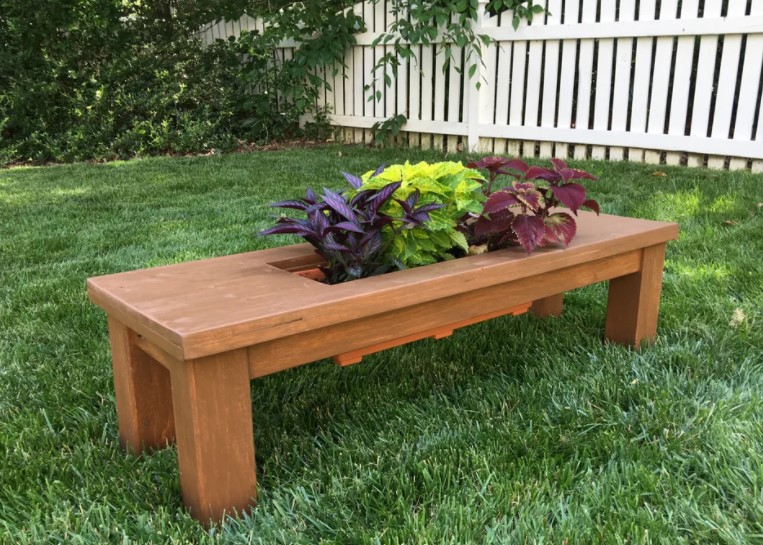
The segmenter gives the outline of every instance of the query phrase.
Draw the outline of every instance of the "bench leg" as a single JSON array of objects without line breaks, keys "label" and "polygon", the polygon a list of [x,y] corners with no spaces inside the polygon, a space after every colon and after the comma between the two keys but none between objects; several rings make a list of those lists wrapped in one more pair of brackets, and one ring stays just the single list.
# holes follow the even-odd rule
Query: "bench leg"
[{"label": "bench leg", "polygon": [[564,293],[561,293],[541,299],[535,300],[530,309],[536,316],[540,318],[552,316],[559,316],[562,314]]},{"label": "bench leg", "polygon": [[109,333],[111,346],[120,439],[122,446],[129,452],[137,454],[144,450],[151,450],[161,448],[174,441],[174,422],[169,371],[153,358],[138,348],[133,341],[135,333],[115,319],[109,317]]},{"label": "bench leg", "polygon": [[643,248],[641,268],[638,272],[610,280],[605,332],[606,339],[619,343],[640,347],[642,342],[652,342],[656,336],[657,322],[661,290],[665,251],[665,244]]},{"label": "bench leg", "polygon": [[225,515],[243,511],[254,505],[256,493],[256,482],[250,382],[246,349],[180,363],[172,372],[172,398],[176,420],[178,460],[183,500],[193,517],[205,524],[211,520],[218,523]]}]

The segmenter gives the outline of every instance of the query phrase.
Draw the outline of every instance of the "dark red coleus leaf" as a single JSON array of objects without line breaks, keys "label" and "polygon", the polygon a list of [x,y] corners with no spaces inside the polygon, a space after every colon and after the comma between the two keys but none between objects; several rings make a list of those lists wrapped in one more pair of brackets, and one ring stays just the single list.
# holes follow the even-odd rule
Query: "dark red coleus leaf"
[{"label": "dark red coleus leaf", "polygon": [[484,213],[491,215],[499,211],[507,208],[511,206],[515,206],[521,203],[511,188],[505,188],[505,189],[494,192],[487,199],[483,207]]},{"label": "dark red coleus leaf", "polygon": [[587,199],[589,200],[584,201],[581,206],[589,209],[593,211],[598,215],[600,214],[600,208],[598,202],[592,199]]},{"label": "dark red coleus leaf", "polygon": [[533,183],[515,182],[509,190],[516,198],[521,203],[528,207],[533,211],[536,212],[540,206],[542,197],[541,193]]},{"label": "dark red coleus leaf", "polygon": [[590,173],[582,170],[576,169],[568,169],[572,171],[572,179],[585,179],[598,180],[598,178]]},{"label": "dark red coleus leaf", "polygon": [[566,163],[564,160],[557,158],[553,158],[549,160],[553,165],[556,171],[560,172],[564,169],[568,168]]},{"label": "dark red coleus leaf", "polygon": [[523,161],[518,159],[514,159],[509,161],[504,165],[499,168],[498,173],[504,174],[508,174],[513,175],[509,170],[513,170],[524,173],[529,169],[528,165]]},{"label": "dark red coleus leaf", "polygon": [[490,156],[482,158],[481,160],[475,162],[471,162],[467,164],[467,168],[483,168],[492,171],[496,171],[511,161],[510,159],[498,156]]},{"label": "dark red coleus leaf", "polygon": [[474,227],[474,234],[479,237],[481,237],[496,233],[504,232],[510,229],[514,216],[512,212],[507,209],[503,209],[492,214],[488,217],[483,215],[479,217]]},{"label": "dark red coleus leaf", "polygon": [[565,246],[569,244],[576,232],[576,223],[573,217],[566,213],[562,212],[552,214],[544,219],[545,231],[543,243],[549,243],[562,242]]},{"label": "dark red coleus leaf", "polygon": [[540,179],[551,182],[555,181],[560,179],[561,177],[558,173],[546,168],[534,166],[529,168],[525,174],[525,179],[527,180]]},{"label": "dark red coleus leaf", "polygon": [[546,231],[546,227],[542,217],[536,216],[530,216],[522,214],[515,217],[512,225],[512,229],[517,236],[518,241],[529,254],[542,242]]},{"label": "dark red coleus leaf", "polygon": [[569,183],[571,184],[557,185],[552,185],[550,189],[553,193],[554,197],[571,210],[576,215],[578,210],[586,200],[586,191],[584,187],[575,183]]}]

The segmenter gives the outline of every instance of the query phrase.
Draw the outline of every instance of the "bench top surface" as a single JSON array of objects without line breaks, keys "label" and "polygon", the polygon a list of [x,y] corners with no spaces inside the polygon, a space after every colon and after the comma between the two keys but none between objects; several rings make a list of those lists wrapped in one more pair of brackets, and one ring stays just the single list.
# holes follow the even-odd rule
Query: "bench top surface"
[{"label": "bench top surface", "polygon": [[313,260],[315,255],[310,244],[300,244],[228,256],[90,278],[87,285],[90,298],[110,315],[151,340],[177,359],[189,359],[242,347],[253,343],[242,340],[255,338],[261,342],[405,307],[627,252],[678,238],[678,224],[581,212],[577,219],[577,235],[569,246],[541,248],[529,256],[520,248],[512,248],[330,286],[298,276],[286,270]]}]

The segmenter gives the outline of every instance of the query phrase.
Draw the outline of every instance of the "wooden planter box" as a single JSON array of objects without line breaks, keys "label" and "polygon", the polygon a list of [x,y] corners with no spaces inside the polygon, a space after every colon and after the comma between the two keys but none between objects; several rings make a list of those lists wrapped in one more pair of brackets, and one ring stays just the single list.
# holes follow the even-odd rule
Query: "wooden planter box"
[{"label": "wooden planter box", "polygon": [[176,441],[183,499],[193,516],[205,523],[254,505],[256,485],[250,380],[326,357],[335,357],[340,364],[354,363],[367,353],[421,338],[447,336],[454,328],[497,316],[531,310],[540,317],[561,313],[563,292],[601,281],[610,280],[605,331],[608,340],[637,346],[655,337],[666,241],[677,238],[677,224],[580,213],[576,238],[568,248],[544,248],[529,256],[519,247],[331,286],[291,273],[317,263],[311,246],[303,244],[88,279],[88,292],[92,301],[107,311],[121,443],[131,452],[161,448]]}]

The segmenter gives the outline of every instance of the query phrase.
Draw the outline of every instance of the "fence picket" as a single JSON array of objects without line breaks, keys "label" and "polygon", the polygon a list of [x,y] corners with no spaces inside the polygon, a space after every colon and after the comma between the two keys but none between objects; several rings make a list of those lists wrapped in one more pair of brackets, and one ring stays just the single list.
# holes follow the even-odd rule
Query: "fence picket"
[{"label": "fence picket", "polygon": [[[661,37],[656,39],[653,73],[647,125],[647,133],[654,134],[663,134],[670,90],[670,76],[672,68],[672,53],[674,38],[670,37]],[[663,0],[659,17],[660,21],[671,20],[677,18],[678,0]],[[661,158],[661,151],[653,150],[645,150],[645,162],[659,165]]]},{"label": "fence picket", "polygon": [[[612,66],[614,50],[614,40],[608,38],[598,39],[598,58],[596,72],[596,82],[594,114],[594,129],[598,131],[605,131],[609,130],[610,106],[610,101],[612,89]],[[606,158],[606,146],[592,146],[592,158],[602,160]],[[602,10],[600,16],[600,22],[610,22],[615,20],[615,10]]]},{"label": "fence picket", "polygon": [[[736,116],[733,139],[739,141],[748,141],[754,137],[752,133],[755,120],[755,110],[758,99],[758,92],[763,74],[763,34],[747,36],[744,64],[742,71],[742,78]],[[729,167],[735,169],[746,168],[747,161],[743,159],[732,159]],[[752,3],[751,15],[763,15],[763,2]],[[760,119],[757,126],[758,136],[760,140],[762,131]]]},{"label": "fence picket", "polygon": [[[562,43],[562,56],[560,80],[559,84],[558,115],[557,126],[564,128],[568,128],[572,127],[572,115],[575,84],[575,70],[569,68],[575,66],[578,45],[576,40],[564,40]],[[579,4],[576,2],[569,2],[565,4],[564,19],[564,25],[574,25],[578,24],[579,16]]]},{"label": "fence picket", "polygon": [[434,55],[433,46],[429,45],[425,45],[421,47],[421,64],[422,68],[421,85],[421,121],[431,121],[433,118],[433,102],[434,98],[433,81],[434,72],[433,53]]},{"label": "fence picket", "polygon": [[[730,133],[732,112],[734,106],[734,102],[742,40],[742,35],[728,35],[724,37],[722,56],[716,94],[715,108],[711,132],[711,136],[715,138],[728,138]],[[744,15],[746,11],[746,0],[729,0],[727,16]],[[708,161],[708,168],[723,169],[725,164],[725,157],[719,156],[709,156]]]},{"label": "fence picket", "polygon": [[[510,99],[509,126],[521,126],[523,123],[523,106],[525,94],[525,88],[524,84],[526,71],[527,53],[527,42],[514,42],[513,47],[511,84]],[[510,134],[510,140],[507,146],[507,153],[510,155],[520,155],[520,142],[514,136]]]},{"label": "fence picket", "polygon": [[[654,42],[653,38],[638,38],[636,42],[636,60],[634,68],[634,84],[631,108],[631,132],[646,133],[647,125],[649,101],[649,93],[651,81],[652,55]],[[655,4],[651,2],[641,2],[639,6],[639,21],[655,21]],[[630,149],[629,154],[629,160],[643,162],[645,158],[645,150]]]},{"label": "fence picket", "polygon": [[[708,130],[710,107],[712,96],[715,64],[718,41],[718,36],[703,36],[701,39],[696,78],[696,89],[694,98],[691,131],[691,135],[698,138],[706,138]],[[705,0],[704,18],[721,16],[722,0]],[[702,166],[703,158],[699,156],[689,156],[689,166]]]},{"label": "fence picket", "polygon": [[527,72],[527,80],[525,94],[525,110],[522,126],[537,126],[538,122],[540,102],[540,91],[543,42],[539,40],[534,40],[529,42],[528,49]]},{"label": "fence picket", "polygon": [[[691,84],[692,70],[692,63],[695,47],[695,38],[690,36],[678,38],[676,48],[676,59],[674,73],[674,80],[669,123],[668,134],[679,135],[685,135],[687,128],[687,118]],[[699,0],[682,0],[680,19],[684,20],[697,18],[699,5]],[[666,157],[667,164],[676,165],[680,163],[681,155],[676,153],[669,153]]]},{"label": "fence picket", "polygon": [[[577,99],[577,110],[575,118],[575,128],[584,130],[588,130],[590,125],[590,110],[592,99],[593,78],[594,68],[593,63],[595,44],[594,39],[580,39],[578,69],[579,77]],[[592,23],[596,22],[597,0],[583,0],[582,9],[582,23]],[[575,159],[584,159],[587,154],[587,145],[575,145],[574,155]]]},{"label": "fence picket", "polygon": [[[556,120],[557,96],[557,87],[559,79],[559,57],[561,45],[559,40],[547,40],[545,44],[545,51],[543,85],[543,91],[541,109],[541,127],[554,127]],[[545,26],[559,26],[562,21],[562,0],[547,0],[547,14]],[[540,157],[549,157],[553,155],[553,144],[549,142],[542,142],[540,146]]]},{"label": "fence picket", "polygon": [[505,125],[509,123],[509,103],[510,81],[512,58],[512,44],[509,42],[499,42],[497,52],[498,60],[498,68],[499,80],[496,86],[495,111],[493,122],[498,125]]},{"label": "fence picket", "polygon": [[[611,130],[623,132],[627,130],[627,124],[630,95],[631,72],[632,68],[631,64],[633,44],[633,38],[619,38],[617,42],[617,49],[615,61],[615,76],[613,93]],[[635,20],[636,0],[620,0],[620,15],[619,20],[623,22],[631,22]],[[610,160],[623,160],[625,155],[622,147],[610,147]]]}]

